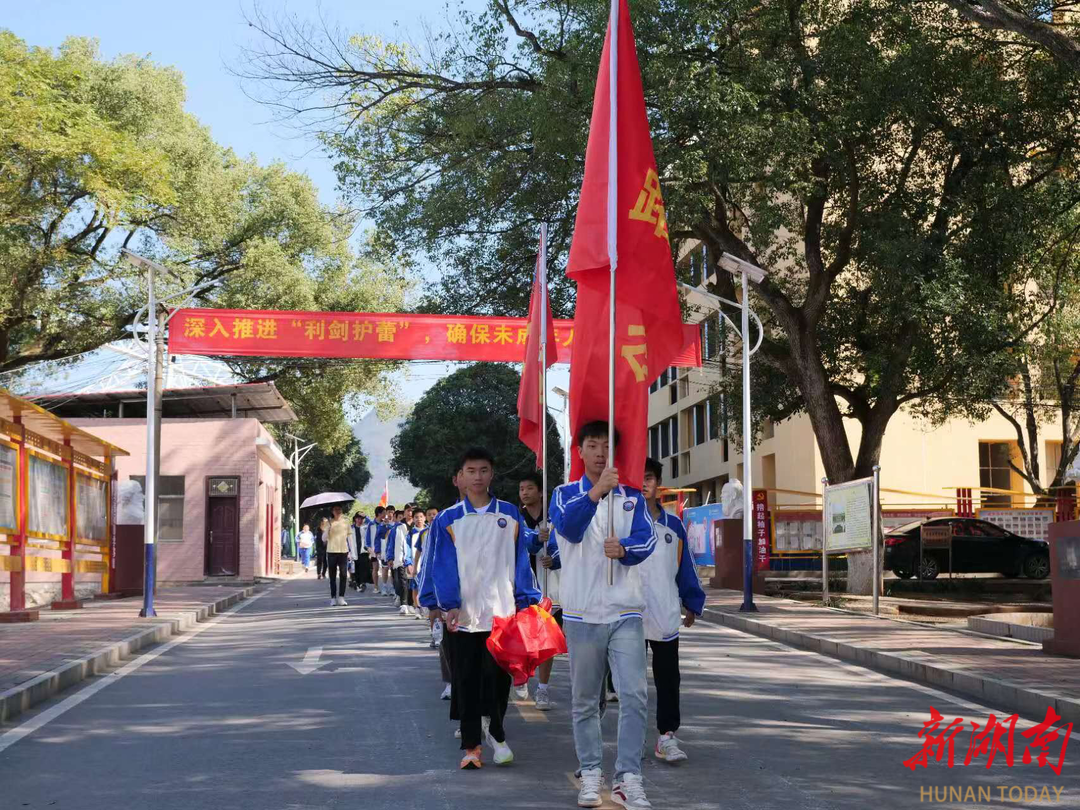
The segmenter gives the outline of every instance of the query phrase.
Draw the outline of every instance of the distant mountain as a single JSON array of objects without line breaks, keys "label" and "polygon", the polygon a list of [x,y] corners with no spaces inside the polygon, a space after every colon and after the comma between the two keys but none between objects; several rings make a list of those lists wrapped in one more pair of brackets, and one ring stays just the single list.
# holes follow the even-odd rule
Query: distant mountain
[{"label": "distant mountain", "polygon": [[377,503],[381,496],[385,481],[389,481],[390,502],[397,505],[413,500],[418,490],[405,479],[395,476],[391,470],[390,461],[392,455],[391,440],[399,431],[402,420],[381,421],[373,409],[359,421],[351,425],[354,436],[361,442],[362,448],[368,459],[368,468],[372,475],[371,481],[361,494],[360,501],[370,503]]}]

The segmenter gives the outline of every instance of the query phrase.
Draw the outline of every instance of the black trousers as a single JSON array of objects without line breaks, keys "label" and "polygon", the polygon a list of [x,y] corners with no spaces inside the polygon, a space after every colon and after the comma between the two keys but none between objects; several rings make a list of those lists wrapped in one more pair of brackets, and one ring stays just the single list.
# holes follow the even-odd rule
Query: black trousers
[{"label": "black trousers", "polygon": [[315,547],[316,564],[318,577],[323,577],[327,572],[328,564],[326,546],[325,544],[316,542]]},{"label": "black trousers", "polygon": [[490,733],[497,742],[505,742],[505,734],[503,726],[512,680],[510,676],[498,666],[486,647],[486,641],[491,632],[470,633],[459,631],[451,634],[453,678],[453,689],[461,722],[461,749],[471,749],[480,745],[482,740],[482,716],[490,717]]},{"label": "black trousers", "polygon": [[658,730],[661,735],[679,730],[680,724],[680,684],[681,680],[678,653],[678,637],[670,641],[647,641],[652,650],[652,667],[657,699],[656,717]]},{"label": "black trousers", "polygon": [[345,595],[347,582],[347,569],[348,555],[346,552],[326,553],[328,565],[331,598]]},{"label": "black trousers", "polygon": [[360,553],[354,565],[353,580],[354,585],[358,588],[362,585],[367,584],[371,582],[371,565],[368,553]]},{"label": "black trousers", "polygon": [[407,574],[405,566],[401,566],[392,569],[392,581],[395,593],[403,606],[407,604]]}]

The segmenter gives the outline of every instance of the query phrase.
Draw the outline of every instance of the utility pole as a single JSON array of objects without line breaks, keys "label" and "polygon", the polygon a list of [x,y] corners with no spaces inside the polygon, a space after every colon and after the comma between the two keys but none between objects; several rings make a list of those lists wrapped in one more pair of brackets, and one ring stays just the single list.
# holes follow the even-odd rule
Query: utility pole
[{"label": "utility pole", "polygon": [[155,617],[154,598],[156,587],[156,543],[158,524],[157,501],[160,465],[161,413],[164,372],[164,342],[166,327],[171,315],[162,307],[170,301],[182,297],[184,307],[200,292],[218,285],[220,281],[216,280],[202,283],[176,294],[159,298],[155,288],[155,281],[170,274],[166,267],[122,247],[121,258],[136,268],[147,273],[148,305],[135,316],[132,333],[137,343],[141,343],[138,326],[145,311],[147,317],[145,355],[147,359],[147,391],[146,416],[147,424],[144,521],[144,596],[140,617]]}]

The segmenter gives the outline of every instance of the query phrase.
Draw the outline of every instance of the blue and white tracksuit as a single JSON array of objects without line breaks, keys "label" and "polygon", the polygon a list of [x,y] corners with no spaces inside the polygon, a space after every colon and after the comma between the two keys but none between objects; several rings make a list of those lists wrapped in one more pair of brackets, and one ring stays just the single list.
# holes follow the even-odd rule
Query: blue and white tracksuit
[{"label": "blue and white tracksuit", "polygon": [[[620,485],[597,504],[588,496],[593,483],[586,477],[556,488],[550,513],[557,534],[561,566],[559,586],[571,672],[573,734],[579,765],[583,770],[602,768],[603,744],[599,712],[607,669],[610,665],[619,698],[619,727],[615,776],[641,772],[641,758],[645,740],[648,696],[643,613],[646,604],[638,566],[654,552],[656,540],[643,496],[637,490]],[[604,553],[610,508],[614,510],[614,534],[627,553],[613,562]],[[613,564],[613,585],[608,579]]]},{"label": "blue and white tracksuit", "polygon": [[[593,483],[585,476],[578,481],[560,486],[554,492],[550,513],[557,540],[561,567],[559,594],[565,621],[605,624],[631,617],[641,617],[645,606],[640,576],[635,567],[652,553],[656,543],[644,500],[638,490],[621,486],[595,504],[588,495]],[[614,533],[626,550],[626,556],[614,562],[614,584],[608,585],[609,558],[605,556],[603,547],[607,536],[608,507],[613,500],[615,510]]]},{"label": "blue and white tracksuit", "polygon": [[682,617],[681,606],[698,616],[702,615],[706,599],[695,569],[683,522],[677,516],[661,508],[660,517],[652,522],[656,543],[654,551],[638,568],[641,577],[645,599],[644,627],[646,640],[669,641],[678,638]]},{"label": "blue and white tracksuit", "polygon": [[408,544],[409,528],[406,523],[395,523],[386,541],[386,562],[393,568],[399,568],[412,562]]},{"label": "blue and white tracksuit", "polygon": [[527,549],[530,554],[537,555],[544,551],[554,561],[551,568],[538,567],[536,574],[537,582],[543,596],[548,597],[552,603],[551,614],[561,611],[561,604],[559,600],[559,583],[561,562],[559,552],[557,532],[552,528],[545,548],[539,537],[538,533],[534,532]]},{"label": "blue and white tracksuit", "polygon": [[493,618],[509,616],[541,599],[530,564],[527,547],[533,534],[526,526],[516,506],[493,498],[487,506],[478,511],[467,498],[439,514],[425,540],[425,554],[420,583],[420,603],[425,607],[445,611],[459,609],[458,630],[470,633],[491,631]]}]

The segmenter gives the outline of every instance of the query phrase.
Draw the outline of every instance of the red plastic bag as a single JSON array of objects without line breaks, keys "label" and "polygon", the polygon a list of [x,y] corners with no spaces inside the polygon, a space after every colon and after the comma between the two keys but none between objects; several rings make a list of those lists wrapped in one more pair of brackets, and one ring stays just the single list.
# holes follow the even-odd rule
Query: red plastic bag
[{"label": "red plastic bag", "polygon": [[491,634],[485,644],[498,665],[512,677],[515,687],[524,684],[532,675],[540,664],[567,651],[566,641],[561,629],[547,609],[552,605],[546,597],[541,604],[532,606],[509,617],[495,617]]}]

